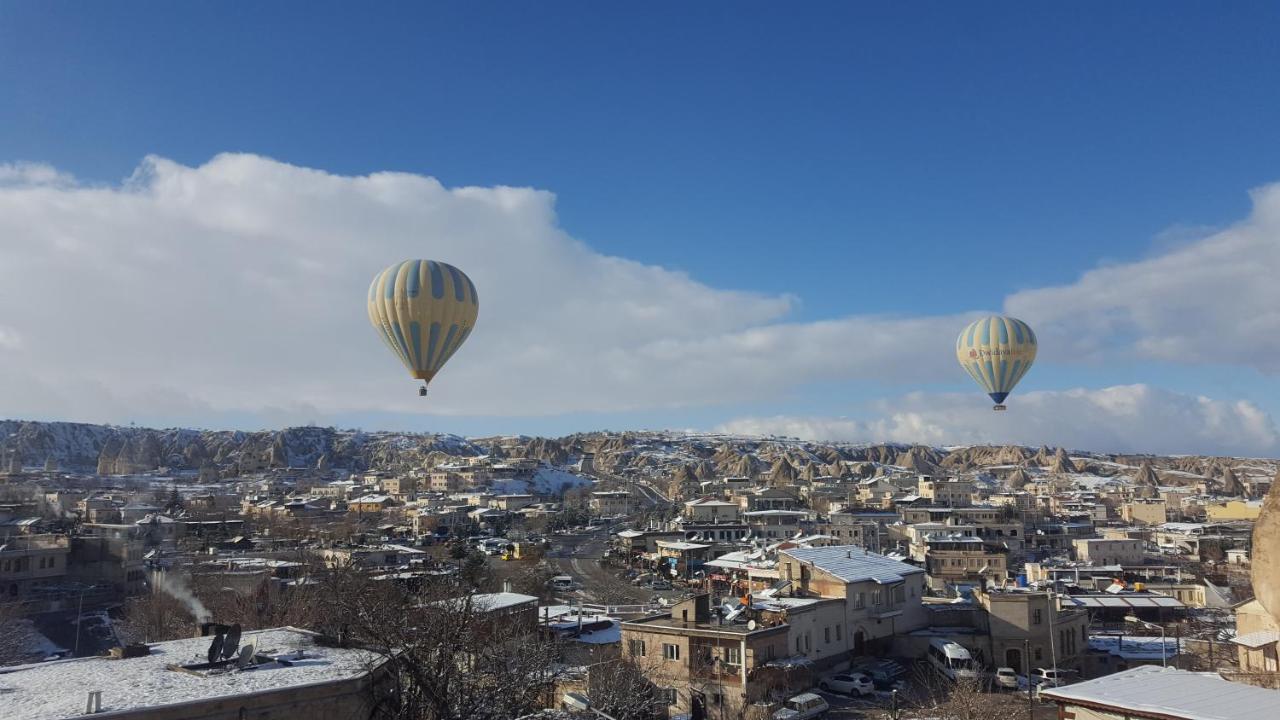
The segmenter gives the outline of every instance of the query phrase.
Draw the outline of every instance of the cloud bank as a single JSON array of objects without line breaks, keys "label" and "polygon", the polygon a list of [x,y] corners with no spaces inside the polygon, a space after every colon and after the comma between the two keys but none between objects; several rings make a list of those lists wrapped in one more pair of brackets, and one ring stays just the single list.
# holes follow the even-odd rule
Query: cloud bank
[{"label": "cloud bank", "polygon": [[1169,392],[1141,384],[1092,390],[1080,389],[1052,392],[1033,392],[1019,395],[1007,413],[996,413],[963,394],[910,394],[893,403],[876,403],[870,420],[784,416],[739,418],[723,424],[716,430],[734,434],[787,436],[819,441],[920,443],[937,446],[976,444],[1006,444],[1062,446],[1075,449],[1118,452],[1190,453],[1269,456],[1280,450],[1280,434],[1270,416],[1248,401],[1230,402]]},{"label": "cloud bank", "polygon": [[[297,422],[362,412],[513,416],[657,410],[779,400],[803,384],[852,380],[887,383],[967,382],[950,355],[955,332],[976,313],[965,307],[950,316],[853,316],[813,322],[789,321],[797,298],[710,287],[681,272],[598,253],[559,228],[550,192],[514,187],[446,187],[433,178],[403,173],[342,176],[246,154],[225,154],[195,168],[152,156],[119,186],[87,186],[52,167],[35,164],[0,165],[0,391],[5,414],[113,422],[133,417],[187,419],[242,412],[274,422]],[[1069,363],[1119,355],[1182,363],[1230,363],[1275,373],[1280,365],[1280,256],[1280,185],[1253,191],[1254,212],[1238,224],[1151,259],[1089,271],[1071,285],[1020,292],[1007,298],[1006,309],[1038,328],[1044,363]],[[466,269],[481,291],[478,329],[434,384],[429,404],[420,403],[408,378],[368,325],[363,301],[372,274],[394,261],[414,257],[432,257]],[[943,404],[891,422],[896,438],[917,430],[921,442],[956,432],[938,418],[949,411],[944,396],[918,400]]]}]

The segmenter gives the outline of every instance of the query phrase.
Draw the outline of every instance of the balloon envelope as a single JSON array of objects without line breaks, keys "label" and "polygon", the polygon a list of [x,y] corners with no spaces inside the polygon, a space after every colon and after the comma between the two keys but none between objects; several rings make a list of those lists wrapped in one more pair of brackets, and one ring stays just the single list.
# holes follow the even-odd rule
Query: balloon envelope
[{"label": "balloon envelope", "polygon": [[408,260],[390,266],[375,276],[368,292],[368,311],[371,322],[384,341],[414,377],[428,383],[466,340],[475,325],[478,313],[478,298],[474,284],[462,271],[448,264],[429,260]]},{"label": "balloon envelope", "polygon": [[1033,364],[1037,350],[1036,336],[1027,324],[1014,318],[1001,316],[988,316],[972,322],[960,333],[956,345],[957,358],[960,364],[989,395],[995,403],[1001,404]]}]

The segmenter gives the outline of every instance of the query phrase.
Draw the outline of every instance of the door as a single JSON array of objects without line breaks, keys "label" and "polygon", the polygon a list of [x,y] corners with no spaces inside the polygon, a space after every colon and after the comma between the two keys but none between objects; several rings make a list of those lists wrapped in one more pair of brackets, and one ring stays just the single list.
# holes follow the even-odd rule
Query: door
[{"label": "door", "polygon": [[863,655],[865,651],[865,634],[862,630],[858,630],[854,635],[853,642],[853,654],[856,656]]},{"label": "door", "polygon": [[1025,673],[1027,669],[1022,666],[1021,652],[1017,649],[1009,648],[1006,652],[1005,665],[1020,673]]}]

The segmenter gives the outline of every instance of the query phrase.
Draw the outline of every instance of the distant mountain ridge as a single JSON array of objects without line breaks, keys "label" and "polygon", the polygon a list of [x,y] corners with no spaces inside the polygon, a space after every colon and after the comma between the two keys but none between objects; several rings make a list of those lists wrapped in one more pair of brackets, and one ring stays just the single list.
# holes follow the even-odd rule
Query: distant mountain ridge
[{"label": "distant mountain ridge", "polygon": [[1271,478],[1278,470],[1276,461],[1207,456],[1124,455],[1017,446],[968,446],[943,448],[893,443],[869,444],[807,442],[789,438],[660,432],[587,432],[556,438],[513,436],[469,439],[450,434],[358,431],[309,426],[251,432],[140,428],[79,423],[0,420],[0,470],[16,467],[110,474],[127,474],[157,471],[198,472],[205,477],[229,477],[276,468],[342,469],[357,472],[372,469],[398,470],[432,465],[449,459],[485,455],[534,458],[561,467],[590,454],[596,469],[607,473],[673,477],[688,483],[731,475],[752,476],[775,485],[809,483],[820,477],[865,477],[906,472],[946,475],[980,475],[1016,486],[1043,477],[1117,478],[1146,485],[1188,485],[1201,481],[1235,496],[1249,479]]},{"label": "distant mountain ridge", "polygon": [[424,462],[433,454],[444,456],[480,455],[485,451],[462,437],[439,434],[375,433],[319,427],[297,427],[274,431],[210,431],[179,428],[159,429],[78,423],[0,420],[0,461],[6,469],[15,463],[24,467],[107,474],[130,474],[165,469],[176,472],[211,470],[224,477],[271,468],[299,467],[348,469],[354,471]]}]

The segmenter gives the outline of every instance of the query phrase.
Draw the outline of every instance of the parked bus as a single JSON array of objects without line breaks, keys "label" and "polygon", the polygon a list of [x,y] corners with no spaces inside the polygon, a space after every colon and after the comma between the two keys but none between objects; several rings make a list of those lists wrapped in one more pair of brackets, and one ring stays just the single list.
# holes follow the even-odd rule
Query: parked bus
[{"label": "parked bus", "polygon": [[928,652],[928,660],[932,668],[952,682],[962,679],[972,679],[978,676],[973,659],[969,651],[959,644],[936,638],[930,641]]}]

